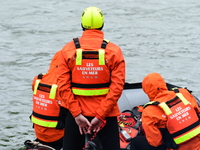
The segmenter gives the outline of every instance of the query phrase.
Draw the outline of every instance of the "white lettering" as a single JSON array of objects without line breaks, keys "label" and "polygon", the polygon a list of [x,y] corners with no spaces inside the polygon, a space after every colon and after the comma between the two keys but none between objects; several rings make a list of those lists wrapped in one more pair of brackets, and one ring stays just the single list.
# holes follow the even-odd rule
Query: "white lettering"
[{"label": "white lettering", "polygon": [[43,102],[44,103],[51,104],[54,103],[50,100],[48,100],[38,97],[34,96],[33,99],[37,101]]},{"label": "white lettering", "polygon": [[175,120],[179,120],[182,119],[182,118],[183,117],[179,116],[175,118],[177,119]]},{"label": "white lettering", "polygon": [[41,94],[39,94],[40,99],[41,98],[45,98],[45,95]]},{"label": "white lettering", "polygon": [[92,63],[86,63],[86,66],[94,66],[94,64]]},{"label": "white lettering", "polygon": [[103,71],[104,70],[103,67],[77,67],[77,70],[88,71]]},{"label": "white lettering", "polygon": [[173,119],[178,116],[181,115],[191,109],[189,106],[185,108],[174,114],[170,116],[170,119]]},{"label": "white lettering", "polygon": [[175,110],[178,112],[179,111],[183,108],[179,107],[177,107]]},{"label": "white lettering", "polygon": [[89,72],[90,75],[98,75],[98,72],[96,71],[92,71],[94,72]]},{"label": "white lettering", "polygon": [[190,113],[186,112],[181,116],[184,117],[185,117],[189,115],[189,114]]},{"label": "white lettering", "polygon": [[82,71],[82,72],[83,75],[87,75],[89,73],[85,71]]},{"label": "white lettering", "polygon": [[40,103],[41,106],[47,107],[47,104],[45,103]]}]

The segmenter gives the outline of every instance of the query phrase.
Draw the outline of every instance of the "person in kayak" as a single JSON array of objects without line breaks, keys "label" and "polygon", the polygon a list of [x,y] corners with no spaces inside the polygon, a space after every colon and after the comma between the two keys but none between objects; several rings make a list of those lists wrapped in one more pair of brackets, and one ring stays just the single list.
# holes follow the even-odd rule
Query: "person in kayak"
[{"label": "person in kayak", "polygon": [[120,150],[117,117],[120,113],[120,111],[117,103],[122,93],[125,81],[125,60],[120,47],[109,41],[104,39],[104,34],[102,31],[104,24],[104,15],[100,9],[96,7],[88,7],[83,11],[81,19],[81,24],[83,31],[81,38],[75,38],[70,42],[65,45],[61,51],[59,59],[58,76],[58,80],[59,92],[63,102],[65,103],[70,112],[67,116],[66,120],[63,149],[66,150],[76,150],[81,149],[80,144],[84,139],[84,134],[96,132],[104,150]]},{"label": "person in kayak", "polygon": [[39,143],[44,144],[52,147],[57,150],[60,150],[62,147],[64,132],[64,123],[67,112],[67,109],[66,109],[60,105],[61,101],[61,99],[57,93],[57,86],[56,82],[57,82],[56,72],[58,64],[58,58],[60,51],[58,51],[54,56],[52,59],[49,70],[46,74],[40,74],[34,77],[33,82],[32,80],[33,99],[32,97],[33,103],[33,111],[30,117],[30,118],[33,123],[33,125],[36,137],[36,141],[41,142]]},{"label": "person in kayak", "polygon": [[144,105],[144,109],[142,113],[142,125],[145,133],[145,137],[138,137],[134,138],[131,142],[131,150],[163,150],[167,149],[186,150],[200,150],[200,120],[199,122],[200,109],[197,102],[195,98],[187,89],[183,88],[176,88],[169,90],[167,88],[166,83],[160,74],[156,73],[150,73],[143,79],[142,86],[144,92],[149,96],[150,102]]}]

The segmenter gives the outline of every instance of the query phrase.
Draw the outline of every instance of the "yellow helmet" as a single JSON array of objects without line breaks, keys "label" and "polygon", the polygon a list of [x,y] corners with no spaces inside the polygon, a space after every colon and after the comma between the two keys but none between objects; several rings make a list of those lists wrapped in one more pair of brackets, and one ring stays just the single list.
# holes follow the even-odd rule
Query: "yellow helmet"
[{"label": "yellow helmet", "polygon": [[82,27],[86,29],[98,29],[103,27],[104,21],[104,16],[102,12],[99,8],[95,7],[89,7],[87,8],[83,11],[81,19]]}]

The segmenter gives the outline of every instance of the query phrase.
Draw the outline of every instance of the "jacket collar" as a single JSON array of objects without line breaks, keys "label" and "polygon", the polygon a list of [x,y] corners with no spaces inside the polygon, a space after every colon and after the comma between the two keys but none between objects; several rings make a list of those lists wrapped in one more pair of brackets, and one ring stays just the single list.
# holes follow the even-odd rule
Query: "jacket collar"
[{"label": "jacket collar", "polygon": [[88,30],[85,30],[82,35],[82,37],[93,37],[94,39],[94,37],[103,39],[104,38],[104,34],[101,30],[97,30],[92,29]]}]

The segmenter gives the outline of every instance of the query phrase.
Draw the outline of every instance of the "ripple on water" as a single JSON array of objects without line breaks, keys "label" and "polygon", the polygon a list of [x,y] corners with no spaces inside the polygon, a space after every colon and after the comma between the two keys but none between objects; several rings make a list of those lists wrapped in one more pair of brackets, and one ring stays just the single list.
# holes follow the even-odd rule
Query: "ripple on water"
[{"label": "ripple on water", "polygon": [[105,24],[104,29],[106,38],[120,46],[125,56],[126,64],[126,82],[140,82],[148,73],[157,72],[161,74],[169,83],[180,86],[186,87],[191,90],[196,96],[200,97],[199,78],[200,70],[199,66],[200,62],[200,47],[199,43],[200,35],[198,34],[200,30],[199,21],[199,12],[200,0],[194,0],[187,1],[177,0],[170,0],[166,1],[154,0],[144,1],[146,0],[127,0],[125,4],[123,0],[111,0],[105,3],[100,0],[92,1],[83,1],[77,0],[73,1],[57,0],[36,0],[26,4],[24,0],[13,1],[8,0],[1,2],[3,7],[0,10],[1,17],[0,18],[0,84],[0,108],[1,112],[0,121],[0,150],[18,150],[23,147],[24,141],[28,139],[33,140],[34,134],[29,117],[32,108],[31,99],[31,83],[34,76],[40,73],[46,72],[51,59],[54,53],[61,49],[65,43],[72,40],[72,38],[81,36],[80,20],[81,10],[91,5],[100,7],[105,13]]}]

